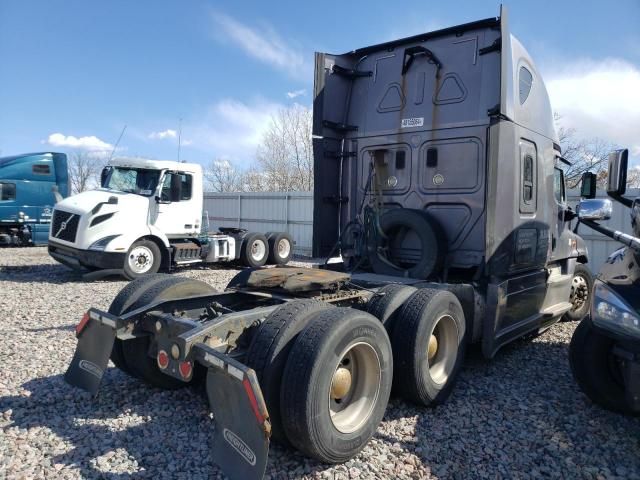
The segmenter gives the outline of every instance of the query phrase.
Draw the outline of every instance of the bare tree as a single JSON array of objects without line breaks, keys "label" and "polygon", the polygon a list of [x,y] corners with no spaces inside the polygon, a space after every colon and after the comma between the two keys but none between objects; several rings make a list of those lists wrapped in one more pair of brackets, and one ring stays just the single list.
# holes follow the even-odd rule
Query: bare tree
[{"label": "bare tree", "polygon": [[283,109],[273,116],[257,150],[257,166],[262,175],[259,183],[262,188],[275,191],[309,191],[313,189],[313,153],[311,132],[312,124],[312,114],[311,110],[303,106],[296,104],[288,108]]},{"label": "bare tree", "polygon": [[253,192],[272,191],[269,187],[270,184],[269,179],[267,174],[257,168],[253,167],[246,171],[243,176],[242,185],[242,190],[248,192]]},{"label": "bare tree", "polygon": [[75,194],[97,187],[100,183],[100,173],[107,162],[104,153],[100,152],[75,152],[68,156],[68,165],[69,179],[72,193]]},{"label": "bare tree", "polygon": [[217,159],[212,161],[204,170],[204,177],[206,184],[207,190],[218,192],[231,192],[244,190],[244,175],[242,171],[227,160],[221,160]]},{"label": "bare tree", "polygon": [[627,188],[640,188],[640,167],[636,166],[628,168],[627,179]]},{"label": "bare tree", "polygon": [[588,170],[598,175],[598,185],[601,186],[603,181],[606,183],[606,171],[608,163],[608,156],[610,152],[616,149],[616,145],[612,143],[598,138],[586,139],[579,139],[574,128],[566,128],[560,125],[561,116],[554,112],[554,117],[557,127],[557,131],[560,142],[563,157],[572,164],[564,169],[566,181],[569,188],[574,188],[579,184],[582,174]]}]

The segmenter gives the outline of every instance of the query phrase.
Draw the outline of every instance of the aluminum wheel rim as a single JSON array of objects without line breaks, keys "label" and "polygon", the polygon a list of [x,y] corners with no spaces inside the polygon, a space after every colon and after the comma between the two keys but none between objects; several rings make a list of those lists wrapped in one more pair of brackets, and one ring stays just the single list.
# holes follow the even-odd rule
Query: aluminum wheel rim
[{"label": "aluminum wheel rim", "polygon": [[264,243],[260,240],[255,240],[251,245],[251,256],[253,260],[258,261],[262,260],[266,254],[266,247]]},{"label": "aluminum wheel rim", "polygon": [[[377,402],[380,390],[382,372],[379,358],[377,352],[370,344],[363,342],[358,342],[347,347],[343,352],[337,365],[333,370],[332,382],[329,387],[328,397],[329,403],[329,414],[334,427],[342,433],[351,433],[359,429],[370,417]],[[344,379],[349,377],[349,385],[345,388]],[[349,372],[348,377],[345,371]]]},{"label": "aluminum wheel rim", "polygon": [[145,273],[150,269],[153,264],[154,260],[153,253],[150,249],[144,246],[137,246],[129,253],[127,261],[130,268],[133,272],[141,274],[141,273]]},{"label": "aluminum wheel rim", "polygon": [[584,306],[588,299],[588,285],[586,279],[581,275],[577,275],[573,277],[570,295],[570,302],[572,305],[572,310],[576,311],[580,310]]},{"label": "aluminum wheel rim", "polygon": [[430,334],[425,351],[427,358],[427,362],[429,374],[433,382],[440,385],[446,383],[454,368],[457,359],[458,349],[458,328],[454,319],[449,315],[443,315],[437,319]]},{"label": "aluminum wheel rim", "polygon": [[279,257],[282,258],[286,258],[290,255],[291,247],[290,242],[286,239],[282,239],[278,242],[277,247],[277,252]]}]

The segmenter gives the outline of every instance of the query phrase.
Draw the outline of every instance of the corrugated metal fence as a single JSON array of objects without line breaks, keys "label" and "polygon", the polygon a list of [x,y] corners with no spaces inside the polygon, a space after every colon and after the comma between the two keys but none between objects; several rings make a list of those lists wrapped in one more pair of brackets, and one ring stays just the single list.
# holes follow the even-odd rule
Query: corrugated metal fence
[{"label": "corrugated metal fence", "polygon": [[[238,227],[260,232],[277,231],[288,231],[296,241],[295,252],[301,255],[311,255],[312,238],[313,196],[312,192],[267,192],[263,193],[205,193],[205,208],[208,212],[211,229],[216,229],[221,226]],[[592,230],[585,226],[581,226],[579,233],[586,242],[589,252],[591,270],[597,272],[610,253],[622,245]],[[612,219],[602,224],[620,231],[631,233],[629,210],[613,201],[614,209]],[[573,209],[579,201],[579,190],[568,191],[568,203]],[[627,191],[628,198],[634,198],[640,194],[639,188]],[[598,197],[606,198],[606,193],[599,191]]]},{"label": "corrugated metal fence", "polygon": [[295,254],[310,256],[312,244],[313,192],[262,192],[258,193],[204,193],[204,210],[208,212],[210,229],[215,230],[219,227],[238,227],[265,233],[269,231],[286,231],[291,235],[296,243],[294,250]]}]

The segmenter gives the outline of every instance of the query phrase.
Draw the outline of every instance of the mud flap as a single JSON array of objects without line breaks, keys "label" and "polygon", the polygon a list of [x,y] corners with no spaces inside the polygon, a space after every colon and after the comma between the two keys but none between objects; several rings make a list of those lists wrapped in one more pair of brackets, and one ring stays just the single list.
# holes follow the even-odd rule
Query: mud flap
[{"label": "mud flap", "polygon": [[268,414],[260,388],[253,370],[221,353],[203,345],[196,345],[200,362],[208,367],[206,390],[215,423],[213,450],[213,459],[230,479],[261,479],[265,471],[269,448],[271,430]]},{"label": "mud flap", "polygon": [[64,376],[66,382],[74,386],[78,387],[95,395],[98,389],[107,366],[116,335],[116,322],[100,312],[90,310],[76,327],[78,342],[74,356]]}]

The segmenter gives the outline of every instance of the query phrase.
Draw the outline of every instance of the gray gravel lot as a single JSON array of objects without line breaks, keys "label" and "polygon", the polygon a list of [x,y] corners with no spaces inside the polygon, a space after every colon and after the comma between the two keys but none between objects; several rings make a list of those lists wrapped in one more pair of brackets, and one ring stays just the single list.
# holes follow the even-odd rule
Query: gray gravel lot
[{"label": "gray gravel lot", "polygon": [[[79,276],[52,262],[44,247],[0,250],[0,396],[0,478],[217,478],[219,474],[209,454],[212,426],[208,405],[199,391],[189,389],[169,392],[147,387],[112,367],[107,373],[96,399],[67,385],[61,378],[76,347],[73,328],[89,305],[106,309],[125,281],[113,280],[84,283]],[[419,408],[394,398],[376,435],[359,456],[342,466],[323,465],[273,444],[266,475],[278,478],[640,478],[640,421],[609,413],[591,405],[575,386],[568,367],[567,348],[575,324],[558,324],[538,339],[518,342],[502,350],[492,362],[484,362],[472,348],[452,398],[445,405],[432,409]],[[195,268],[179,270],[178,275],[201,279],[223,289],[236,270]]]}]

